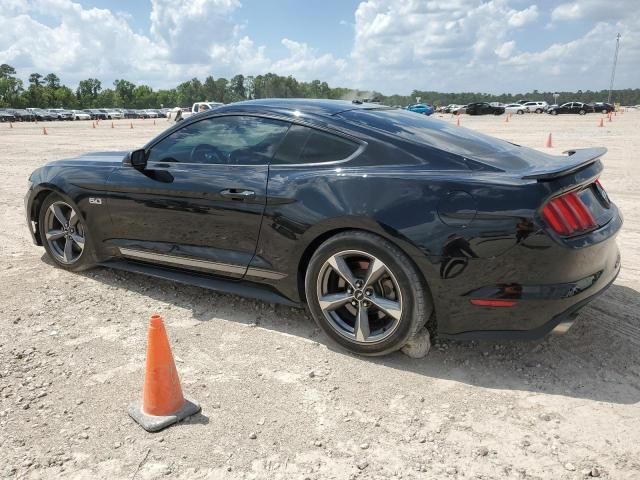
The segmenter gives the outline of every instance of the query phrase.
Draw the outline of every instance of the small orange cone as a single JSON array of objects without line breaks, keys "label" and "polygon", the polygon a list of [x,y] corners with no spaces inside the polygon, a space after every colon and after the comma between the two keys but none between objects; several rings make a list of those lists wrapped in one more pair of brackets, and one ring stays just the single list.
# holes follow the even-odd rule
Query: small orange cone
[{"label": "small orange cone", "polygon": [[130,129],[133,129],[134,127],[133,128],[133,124],[131,121],[130,125]]},{"label": "small orange cone", "polygon": [[43,127],[43,135],[48,135],[48,133],[46,127]]},{"label": "small orange cone", "polygon": [[601,118],[600,121],[599,125],[597,126],[602,127],[604,126],[603,123],[603,118]]},{"label": "small orange cone", "polygon": [[545,146],[547,148],[553,148],[552,139],[552,135],[553,134],[549,133]]},{"label": "small orange cone", "polygon": [[148,339],[145,376],[143,390],[142,403],[136,402],[129,405],[128,412],[130,416],[146,430],[152,432],[158,431],[199,412],[201,408],[198,403],[184,397],[182,391],[177,371],[167,336],[162,317],[156,314],[151,317],[148,332]]}]

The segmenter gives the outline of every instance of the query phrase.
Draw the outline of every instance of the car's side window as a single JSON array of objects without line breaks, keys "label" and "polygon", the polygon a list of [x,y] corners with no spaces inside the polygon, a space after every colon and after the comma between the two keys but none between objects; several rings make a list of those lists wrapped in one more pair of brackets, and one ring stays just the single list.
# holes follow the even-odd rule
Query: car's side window
[{"label": "car's side window", "polygon": [[289,127],[289,122],[265,118],[246,116],[226,116],[208,118],[186,125],[163,139],[152,147],[148,154],[148,162],[169,162],[209,164],[251,165],[268,164]]},{"label": "car's side window", "polygon": [[286,136],[273,159],[273,163],[280,164],[302,164],[331,162],[336,161],[343,160],[351,156],[359,148],[359,144],[355,142],[333,134],[312,128],[299,125],[293,125],[289,130]]}]

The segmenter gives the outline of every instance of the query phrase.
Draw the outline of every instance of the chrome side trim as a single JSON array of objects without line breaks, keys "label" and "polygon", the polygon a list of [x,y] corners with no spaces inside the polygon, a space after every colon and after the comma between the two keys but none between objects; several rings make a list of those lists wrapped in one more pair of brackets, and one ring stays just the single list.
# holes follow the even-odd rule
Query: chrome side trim
[{"label": "chrome side trim", "polygon": [[281,273],[276,271],[257,268],[253,267],[249,267],[246,273],[246,276],[265,279],[274,279],[276,280],[281,279],[287,276],[287,274]]},{"label": "chrome side trim", "polygon": [[120,253],[125,257],[162,262],[181,266],[194,267],[221,272],[232,273],[241,275],[245,273],[246,267],[221,263],[185,257],[151,252],[127,248],[119,248]]}]

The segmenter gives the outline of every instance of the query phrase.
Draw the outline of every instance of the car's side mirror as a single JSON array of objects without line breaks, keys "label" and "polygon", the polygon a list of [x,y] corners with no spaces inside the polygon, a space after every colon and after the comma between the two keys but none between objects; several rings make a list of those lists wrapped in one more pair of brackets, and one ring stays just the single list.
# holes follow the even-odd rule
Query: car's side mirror
[{"label": "car's side mirror", "polygon": [[147,165],[147,157],[145,149],[140,149],[131,152],[129,156],[129,162],[134,169],[140,170],[144,170]]}]

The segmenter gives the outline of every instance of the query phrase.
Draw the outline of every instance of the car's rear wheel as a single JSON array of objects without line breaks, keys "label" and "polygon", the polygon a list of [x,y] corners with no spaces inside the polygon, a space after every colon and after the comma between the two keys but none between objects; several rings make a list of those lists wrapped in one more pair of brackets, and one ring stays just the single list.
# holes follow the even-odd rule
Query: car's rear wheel
[{"label": "car's rear wheel", "polygon": [[38,224],[43,245],[50,258],[61,268],[74,271],[83,270],[91,267],[94,263],[94,256],[89,243],[87,227],[74,208],[57,194],[50,194],[45,200],[40,210]]},{"label": "car's rear wheel", "polygon": [[539,114],[542,113],[542,109],[539,108],[535,110],[535,113]]},{"label": "car's rear wheel", "polygon": [[382,238],[367,232],[351,231],[341,233],[324,242],[313,255],[307,269],[305,280],[307,303],[314,319],[330,338],[352,352],[367,355],[383,355],[402,348],[423,328],[433,312],[430,294],[415,267],[406,255],[394,245]]}]

